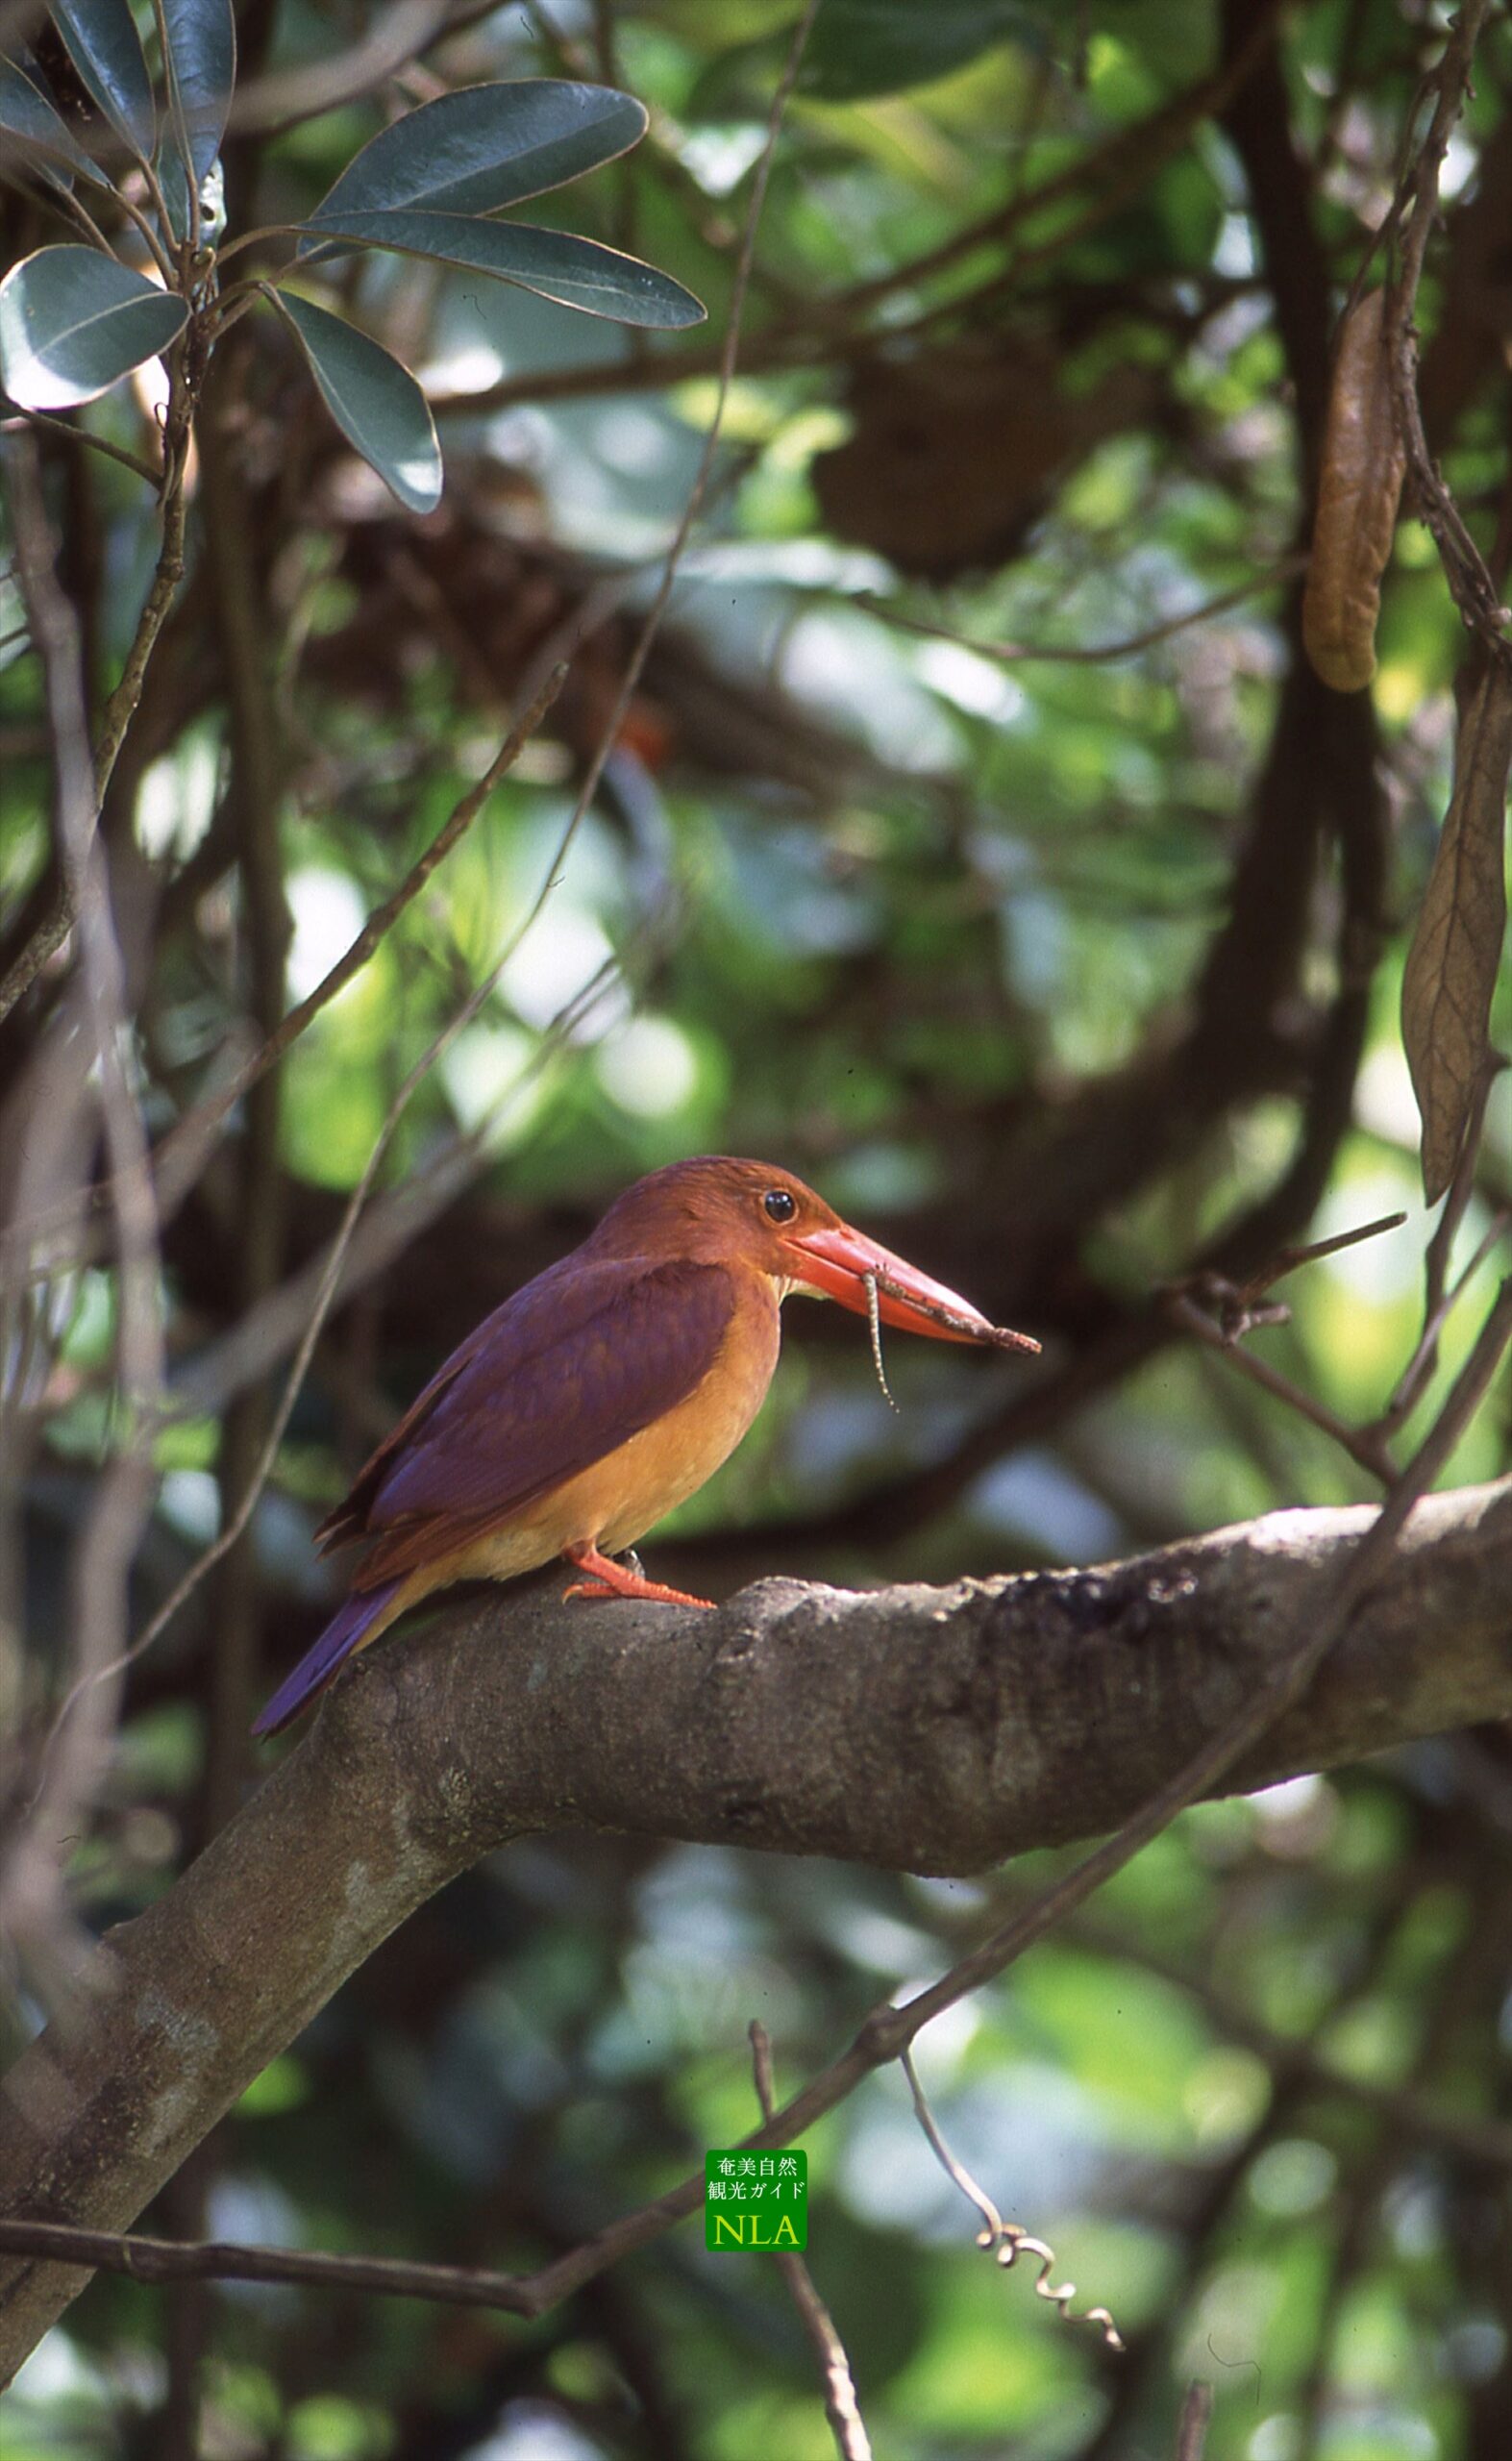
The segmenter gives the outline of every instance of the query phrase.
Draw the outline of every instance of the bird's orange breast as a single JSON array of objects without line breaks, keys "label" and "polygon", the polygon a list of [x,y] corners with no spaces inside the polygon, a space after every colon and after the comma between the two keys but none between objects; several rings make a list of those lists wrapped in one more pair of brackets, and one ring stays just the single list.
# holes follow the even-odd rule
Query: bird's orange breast
[{"label": "bird's orange breast", "polygon": [[740,1273],[738,1298],[713,1363],[692,1392],[658,1419],[501,1524],[423,1568],[405,1584],[404,1604],[456,1579],[512,1577],[547,1562],[571,1546],[589,1543],[609,1554],[625,1550],[700,1488],[734,1451],[761,1406],[775,1370],[781,1339],[777,1290],[764,1273]]}]

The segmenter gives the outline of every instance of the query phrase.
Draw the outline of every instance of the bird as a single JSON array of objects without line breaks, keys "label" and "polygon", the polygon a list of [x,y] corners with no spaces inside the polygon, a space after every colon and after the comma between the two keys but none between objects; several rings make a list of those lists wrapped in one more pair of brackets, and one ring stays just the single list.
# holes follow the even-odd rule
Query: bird
[{"label": "bird", "polygon": [[794,1293],[829,1299],[868,1317],[880,1378],[880,1323],[948,1341],[1037,1352],[1033,1338],[993,1325],[975,1306],[849,1225],[791,1172],[748,1158],[704,1156],[677,1161],[637,1181],[613,1202],[586,1241],[509,1296],[452,1354],[360,1471],[348,1495],[313,1533],[321,1553],[367,1541],[344,1604],[259,1714],[253,1734],[274,1735],[331,1683],[342,1666],[420,1601],[460,1579],[510,1579],[560,1557],[578,1576],[563,1598],[632,1598],[705,1608],[713,1603],[648,1579],[635,1559],[618,1560],[645,1532],[699,1489],[740,1443],[763,1402],[779,1357],[781,1302]]}]

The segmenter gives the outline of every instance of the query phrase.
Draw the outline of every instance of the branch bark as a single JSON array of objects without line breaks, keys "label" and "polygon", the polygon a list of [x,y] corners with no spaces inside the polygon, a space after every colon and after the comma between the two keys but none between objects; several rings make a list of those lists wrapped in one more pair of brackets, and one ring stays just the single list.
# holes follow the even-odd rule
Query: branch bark
[{"label": "branch bark", "polygon": [[[709,1615],[628,1603],[598,1612],[558,1603],[555,1579],[457,1597],[420,1636],[386,1645],[337,1688],[312,1728],[166,1897],[103,1941],[81,1995],[0,2081],[0,2211],[122,2229],[251,2080],[413,1908],[479,1856],[528,1831],[587,1826],[953,1874],[1115,1827],[1227,1723],[1292,1649],[1326,1578],[1374,1520],[1363,1508],[1285,1512],[1105,1568],[857,1594],[769,1579]],[[1226,1781],[1243,1788],[1335,1764],[1434,1731],[1512,1713],[1512,1481],[1425,1499],[1312,1688]],[[0,2264],[0,2383],[81,2286],[78,2270],[16,2259]]]}]

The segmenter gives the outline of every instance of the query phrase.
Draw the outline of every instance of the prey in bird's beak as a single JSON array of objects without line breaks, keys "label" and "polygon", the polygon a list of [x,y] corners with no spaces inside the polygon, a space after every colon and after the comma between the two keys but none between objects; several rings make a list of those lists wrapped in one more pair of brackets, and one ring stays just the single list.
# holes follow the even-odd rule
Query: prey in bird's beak
[{"label": "prey in bird's beak", "polygon": [[1038,1355],[1041,1345],[1030,1336],[994,1325],[966,1299],[925,1275],[877,1242],[842,1224],[815,1228],[783,1235],[779,1243],[792,1262],[792,1286],[835,1301],[852,1311],[928,1337]]}]

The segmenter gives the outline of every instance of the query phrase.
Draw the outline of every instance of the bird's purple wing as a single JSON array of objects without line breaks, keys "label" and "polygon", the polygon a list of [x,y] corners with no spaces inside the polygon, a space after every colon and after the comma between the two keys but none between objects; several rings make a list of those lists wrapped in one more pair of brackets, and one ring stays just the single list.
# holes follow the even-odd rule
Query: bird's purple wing
[{"label": "bird's purple wing", "polygon": [[576,1262],[570,1258],[543,1273],[495,1311],[446,1363],[362,1471],[346,1502],[317,1533],[328,1546],[366,1535],[382,1542],[357,1577],[360,1587],[409,1569],[468,1531],[499,1523],[600,1459],[687,1398],[713,1365],[737,1303],[734,1278],[723,1266],[684,1260]]}]

